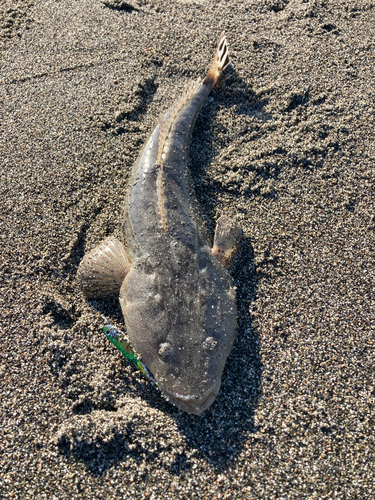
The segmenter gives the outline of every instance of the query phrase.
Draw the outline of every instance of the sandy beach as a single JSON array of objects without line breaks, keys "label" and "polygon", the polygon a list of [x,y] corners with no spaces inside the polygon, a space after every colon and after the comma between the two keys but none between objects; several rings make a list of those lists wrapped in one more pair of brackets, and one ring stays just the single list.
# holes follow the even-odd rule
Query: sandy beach
[{"label": "sandy beach", "polygon": [[[158,0],[5,0],[0,7],[0,270],[0,401],[0,497],[6,499],[326,499],[375,499],[374,365],[375,297],[374,190],[375,126],[375,5],[374,1],[326,0],[181,0],[169,3]],[[189,162],[198,200],[211,233],[220,214],[236,215],[245,235],[230,271],[237,287],[238,327],[235,342],[224,371],[221,392],[212,407],[201,416],[187,415],[172,405],[136,372],[104,336],[102,315],[121,328],[125,327],[117,300],[85,301],[76,281],[77,268],[84,254],[112,233],[121,238],[122,206],[132,165],[158,118],[191,81],[205,75],[220,35],[225,30],[233,67],[222,84],[214,89],[200,113],[193,133]]]}]

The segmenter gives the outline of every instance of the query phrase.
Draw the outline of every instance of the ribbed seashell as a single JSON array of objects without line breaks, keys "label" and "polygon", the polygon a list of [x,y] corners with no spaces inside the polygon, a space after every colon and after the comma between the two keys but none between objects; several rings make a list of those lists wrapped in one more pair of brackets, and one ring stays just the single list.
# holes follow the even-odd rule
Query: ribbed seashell
[{"label": "ribbed seashell", "polygon": [[87,298],[98,298],[112,296],[118,294],[123,281],[130,268],[130,264],[124,246],[120,241],[113,237],[109,237],[85,256],[78,269],[77,277],[82,291]]}]

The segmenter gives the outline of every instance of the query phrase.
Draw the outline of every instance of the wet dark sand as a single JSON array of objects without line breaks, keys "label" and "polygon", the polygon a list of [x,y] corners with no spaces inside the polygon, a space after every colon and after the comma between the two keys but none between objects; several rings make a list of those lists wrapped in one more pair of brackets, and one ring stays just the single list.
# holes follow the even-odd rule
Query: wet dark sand
[{"label": "wet dark sand", "polygon": [[[185,0],[167,6],[162,0],[133,2],[86,0],[20,2],[8,0],[0,7],[1,34],[0,39],[1,339],[0,496],[7,499],[202,498],[374,498],[374,152],[374,67],[375,3],[370,1],[266,0],[216,2]],[[220,213],[237,214],[246,237],[232,270],[238,291],[239,325],[235,345],[225,368],[220,395],[210,410],[199,417],[181,413],[133,371],[100,331],[104,321],[92,306],[121,326],[123,320],[116,301],[86,303],[79,291],[74,277],[83,254],[106,236],[121,231],[121,207],[131,166],[158,117],[192,79],[205,75],[220,33],[225,29],[235,69],[207,101],[195,127],[190,160],[197,194],[211,230]]]}]

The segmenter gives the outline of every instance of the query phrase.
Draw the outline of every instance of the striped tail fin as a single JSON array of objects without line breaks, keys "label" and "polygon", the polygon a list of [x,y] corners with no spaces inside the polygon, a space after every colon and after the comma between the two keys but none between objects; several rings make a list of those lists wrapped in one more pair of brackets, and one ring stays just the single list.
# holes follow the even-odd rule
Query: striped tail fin
[{"label": "striped tail fin", "polygon": [[213,59],[211,65],[203,83],[211,82],[214,87],[217,83],[221,74],[228,65],[230,63],[226,39],[224,33],[222,33]]}]

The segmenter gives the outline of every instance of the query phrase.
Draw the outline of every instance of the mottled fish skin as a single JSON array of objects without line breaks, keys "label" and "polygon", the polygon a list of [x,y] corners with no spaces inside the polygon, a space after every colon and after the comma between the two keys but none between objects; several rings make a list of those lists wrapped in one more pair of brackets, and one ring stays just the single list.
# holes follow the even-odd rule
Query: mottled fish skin
[{"label": "mottled fish skin", "polygon": [[[186,412],[200,414],[212,404],[218,394],[224,365],[232,346],[236,327],[236,312],[235,293],[229,273],[211,252],[211,247],[195,210],[196,200],[190,188],[189,170],[187,166],[187,151],[195,119],[216,81],[221,71],[229,63],[224,36],[221,36],[215,58],[218,54],[222,58],[220,70],[214,67],[215,59],[206,78],[201,82],[194,82],[186,92],[166,113],[147,141],[133,169],[124,210],[124,230],[127,252],[132,267],[121,286],[120,301],[130,341],[170,401]],[[220,54],[220,49],[225,52],[224,56]]]},{"label": "mottled fish skin", "polygon": [[222,34],[209,70],[203,82],[194,81],[161,118],[158,125],[148,139],[133,168],[124,209],[124,228],[125,246],[114,237],[108,238],[85,256],[80,265],[77,274],[83,293],[88,297],[112,295],[120,293],[120,301],[130,342],[156,380],[159,387],[170,401],[184,411],[199,415],[211,405],[219,392],[224,365],[232,347],[236,326],[236,311],[235,292],[230,275],[225,267],[232,256],[241,231],[224,216],[218,220],[213,249],[200,221],[187,165],[187,150],[195,120],[208,95],[229,62],[225,38]]}]

